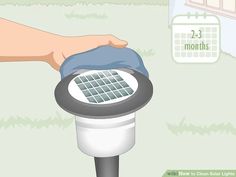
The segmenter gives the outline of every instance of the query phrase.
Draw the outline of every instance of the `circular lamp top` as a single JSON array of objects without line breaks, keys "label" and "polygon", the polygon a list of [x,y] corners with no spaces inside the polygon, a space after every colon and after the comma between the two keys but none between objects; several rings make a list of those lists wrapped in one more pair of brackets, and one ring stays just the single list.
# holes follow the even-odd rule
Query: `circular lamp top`
[{"label": "circular lamp top", "polygon": [[128,69],[112,69],[110,70],[81,70],[77,72],[66,77],[60,81],[55,90],[55,97],[57,102],[64,110],[77,116],[98,119],[110,118],[115,117],[123,116],[130,113],[134,112],[142,107],[150,100],[153,93],[153,88],[151,83],[149,79],[143,75],[136,71]]}]

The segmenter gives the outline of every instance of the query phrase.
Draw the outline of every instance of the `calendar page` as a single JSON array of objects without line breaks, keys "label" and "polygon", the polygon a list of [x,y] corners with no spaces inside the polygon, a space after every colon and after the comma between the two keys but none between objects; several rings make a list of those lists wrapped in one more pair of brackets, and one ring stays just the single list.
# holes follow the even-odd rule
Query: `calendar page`
[{"label": "calendar page", "polygon": [[220,45],[219,46],[220,40],[220,28],[218,20],[215,16],[197,15],[187,15],[185,16],[178,16],[173,20],[172,29],[172,54],[175,61],[181,63],[211,63],[216,62],[219,57]]}]

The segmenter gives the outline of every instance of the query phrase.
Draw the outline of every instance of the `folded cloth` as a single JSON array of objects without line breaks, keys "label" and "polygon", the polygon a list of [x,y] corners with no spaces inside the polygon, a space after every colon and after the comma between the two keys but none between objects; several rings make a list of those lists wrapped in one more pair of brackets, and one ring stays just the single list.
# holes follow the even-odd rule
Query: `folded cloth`
[{"label": "folded cloth", "polygon": [[114,69],[121,68],[126,68],[135,70],[141,73],[147,77],[148,77],[148,72],[145,67],[141,58],[135,51],[129,48],[116,48],[109,46],[103,46],[85,52],[76,54],[71,56],[67,58],[61,66],[60,71],[62,79],[67,76],[81,69],[100,70]]}]

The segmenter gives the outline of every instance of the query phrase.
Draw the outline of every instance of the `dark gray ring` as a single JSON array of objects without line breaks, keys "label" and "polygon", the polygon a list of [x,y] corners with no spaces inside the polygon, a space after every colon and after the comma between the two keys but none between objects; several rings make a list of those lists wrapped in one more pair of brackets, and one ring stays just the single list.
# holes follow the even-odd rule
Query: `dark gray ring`
[{"label": "dark gray ring", "polygon": [[124,100],[119,102],[108,104],[91,104],[82,102],[76,99],[71,96],[68,90],[68,86],[71,80],[77,75],[81,74],[81,71],[79,74],[78,72],[70,75],[61,80],[56,87],[54,94],[55,94],[56,101],[61,108],[70,113],[77,116],[95,119],[100,119],[113,118],[123,116],[134,112],[138,110],[147,104],[150,100],[152,96],[153,92],[153,87],[151,81],[147,77],[140,73],[134,70],[126,69],[118,69],[129,73],[135,77],[138,83],[138,88],[136,92],[131,96]]}]

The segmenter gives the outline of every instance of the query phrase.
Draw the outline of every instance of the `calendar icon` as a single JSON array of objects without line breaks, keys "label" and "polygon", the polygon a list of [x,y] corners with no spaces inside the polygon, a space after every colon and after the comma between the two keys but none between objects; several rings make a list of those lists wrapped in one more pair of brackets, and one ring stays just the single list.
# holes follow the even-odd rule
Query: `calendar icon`
[{"label": "calendar icon", "polygon": [[179,63],[212,63],[217,61],[219,57],[220,53],[220,25],[219,20],[216,16],[210,15],[180,15],[182,16],[177,16],[173,19],[172,24],[172,55],[175,61]]}]

